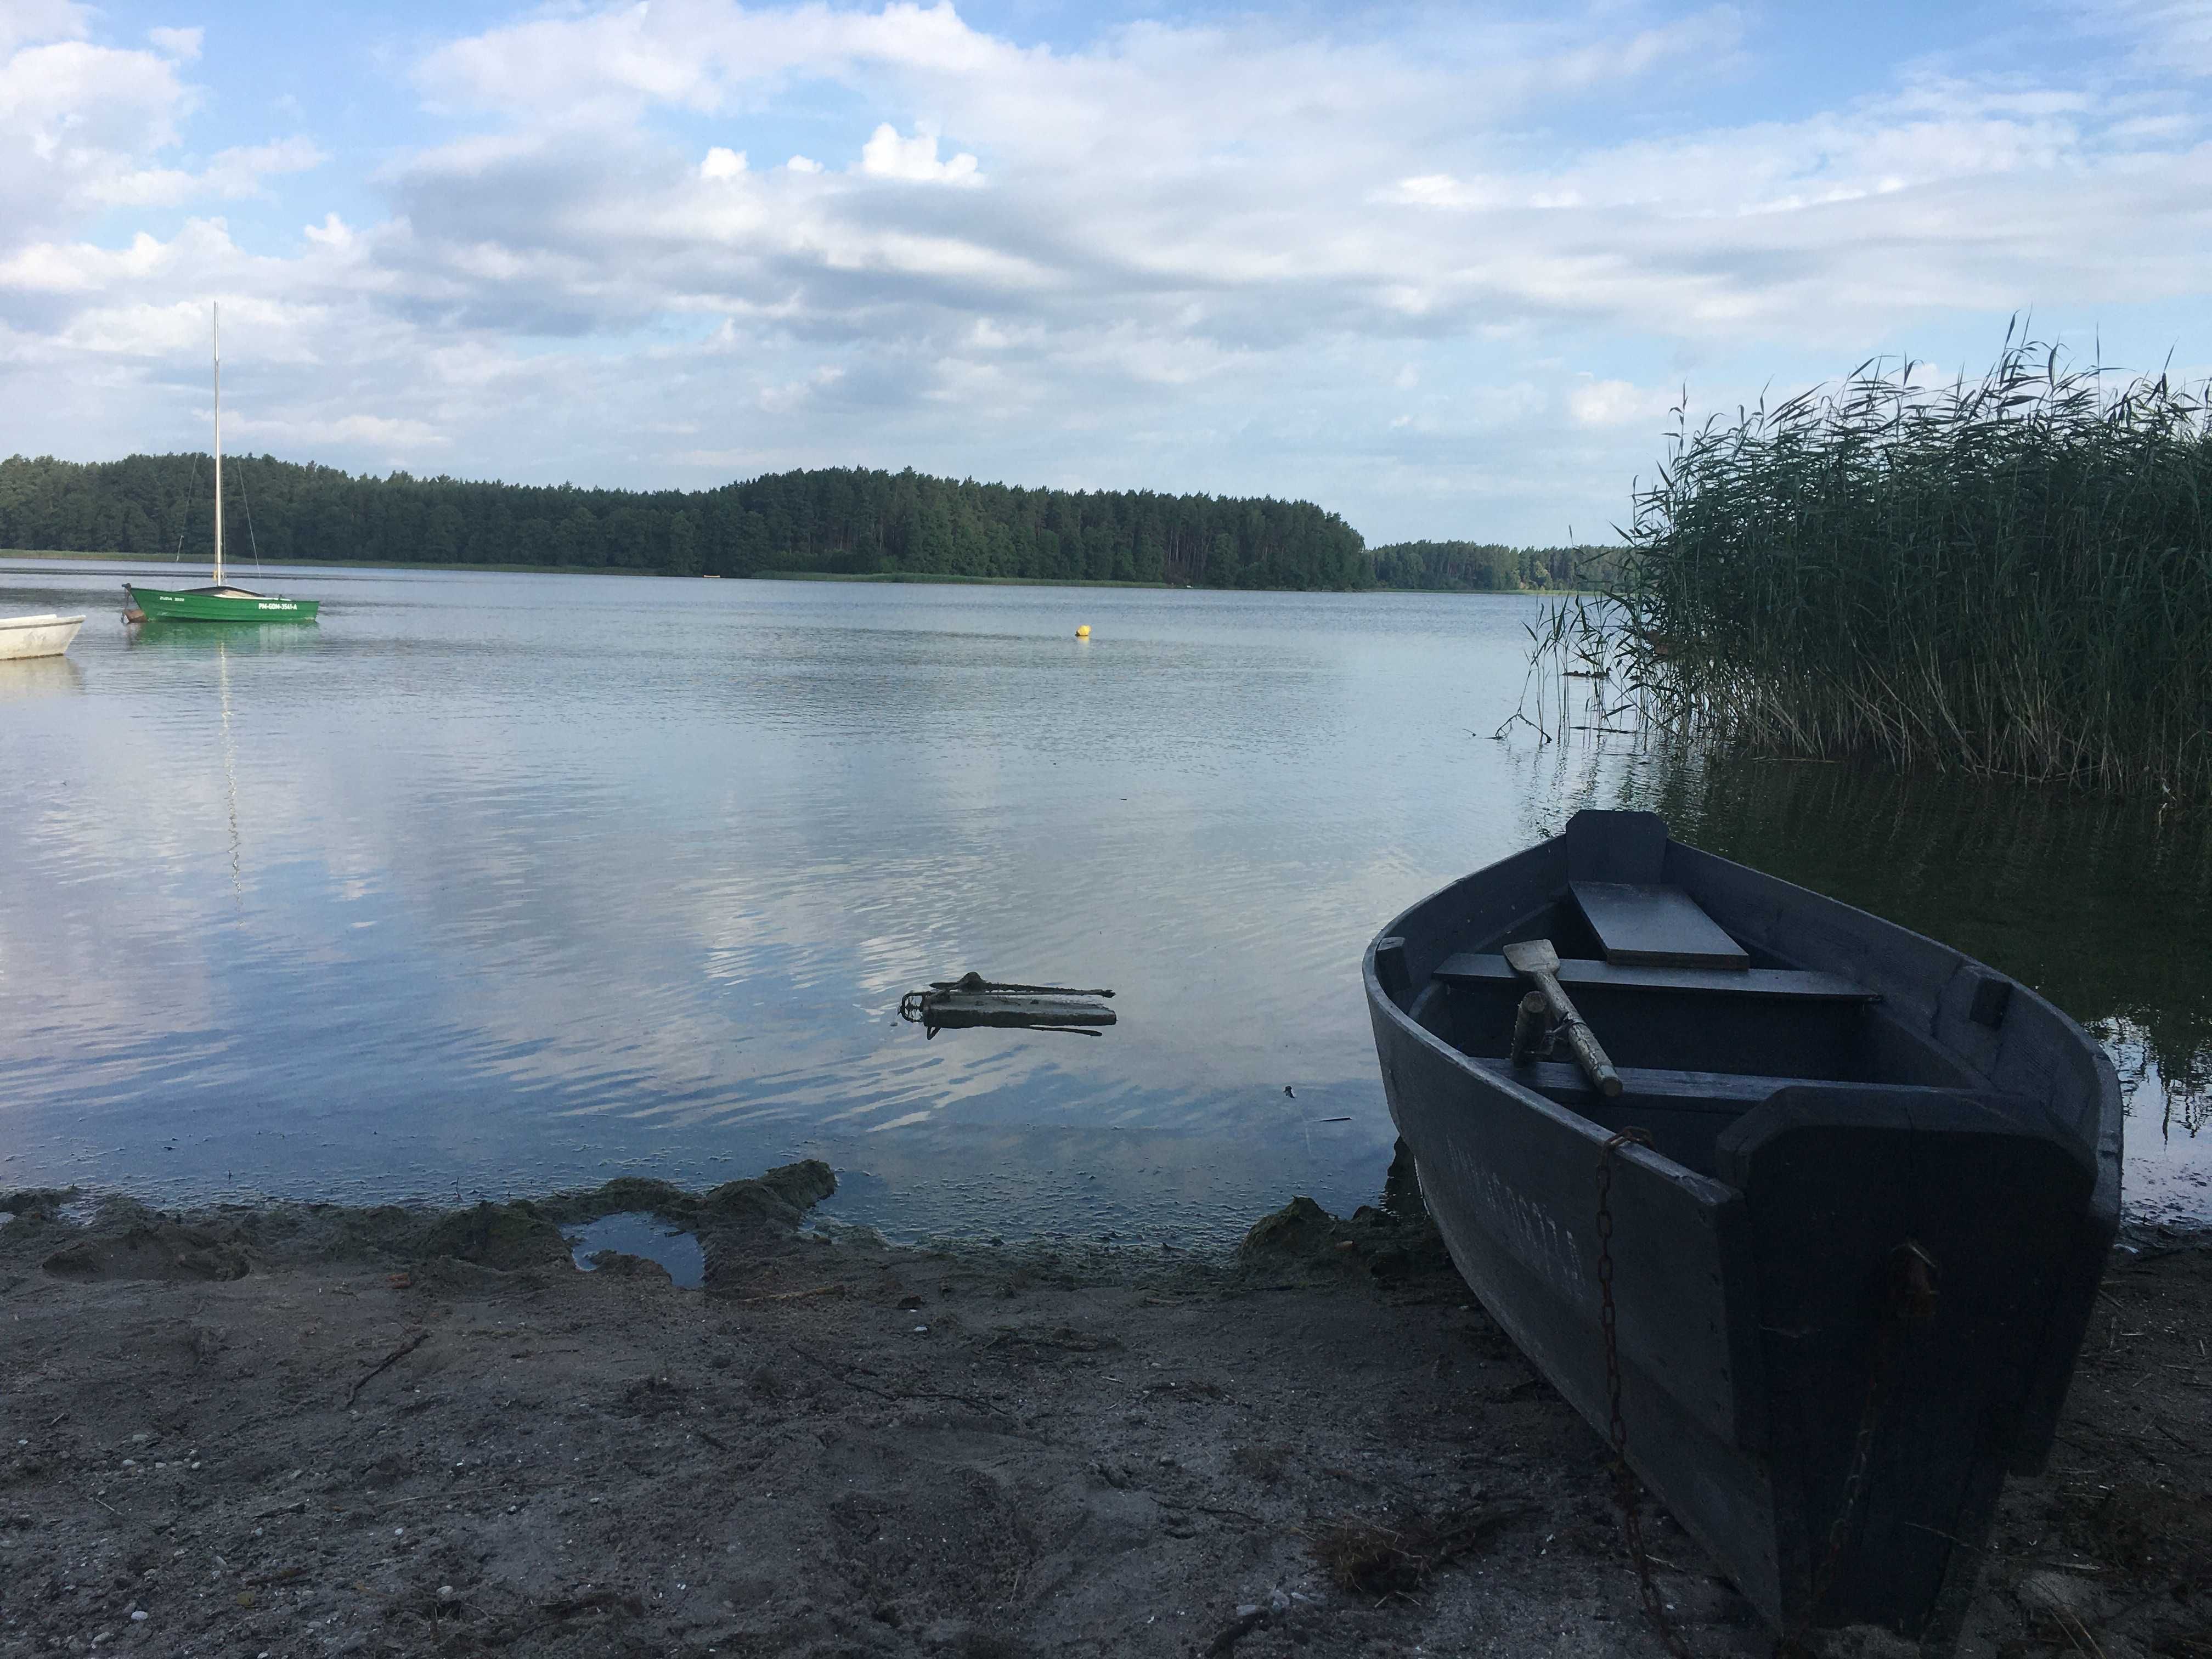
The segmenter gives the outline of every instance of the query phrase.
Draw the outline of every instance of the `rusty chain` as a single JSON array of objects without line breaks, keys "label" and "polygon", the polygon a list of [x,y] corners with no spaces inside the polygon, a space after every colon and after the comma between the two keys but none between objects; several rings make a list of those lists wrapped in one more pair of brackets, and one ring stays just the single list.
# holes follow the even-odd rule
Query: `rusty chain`
[{"label": "rusty chain", "polygon": [[1607,1431],[1613,1453],[1613,1497],[1638,1577],[1643,1607],[1674,1659],[1693,1659],[1688,1646],[1674,1626],[1652,1575],[1651,1564],[1644,1539],[1635,1477],[1627,1462],[1627,1432],[1622,1408],[1622,1375],[1618,1350],[1617,1313],[1613,1286],[1614,1267],[1611,1247],[1613,1227],[1610,1203],[1614,1152],[1624,1144],[1652,1145],[1648,1130],[1627,1127],[1607,1139],[1601,1151],[1598,1165],[1596,1222],[1601,1324],[1605,1361],[1608,1416]]}]

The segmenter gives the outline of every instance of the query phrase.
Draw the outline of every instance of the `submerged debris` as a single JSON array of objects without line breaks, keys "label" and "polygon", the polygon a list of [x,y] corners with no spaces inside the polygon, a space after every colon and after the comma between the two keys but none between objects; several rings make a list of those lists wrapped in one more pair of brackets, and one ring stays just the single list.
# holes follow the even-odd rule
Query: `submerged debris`
[{"label": "submerged debris", "polygon": [[1117,1015],[1100,1000],[1113,998],[1114,991],[990,981],[972,971],[952,981],[933,981],[927,989],[908,993],[902,1000],[899,1012],[902,1020],[924,1024],[926,1037],[933,1039],[939,1030],[981,1027],[1055,1030],[1096,1036],[1096,1028],[1117,1024]]}]

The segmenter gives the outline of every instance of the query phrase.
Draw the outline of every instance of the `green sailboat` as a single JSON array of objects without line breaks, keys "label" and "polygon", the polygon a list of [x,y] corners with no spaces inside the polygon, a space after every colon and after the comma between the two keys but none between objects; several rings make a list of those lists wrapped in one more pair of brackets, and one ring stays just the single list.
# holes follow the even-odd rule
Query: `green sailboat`
[{"label": "green sailboat", "polygon": [[124,583],[133,609],[146,621],[176,620],[217,622],[311,622],[317,619],[320,601],[255,592],[225,582],[223,505],[220,416],[219,305],[215,310],[212,339],[214,383],[214,563],[211,586],[185,589],[167,589]]}]

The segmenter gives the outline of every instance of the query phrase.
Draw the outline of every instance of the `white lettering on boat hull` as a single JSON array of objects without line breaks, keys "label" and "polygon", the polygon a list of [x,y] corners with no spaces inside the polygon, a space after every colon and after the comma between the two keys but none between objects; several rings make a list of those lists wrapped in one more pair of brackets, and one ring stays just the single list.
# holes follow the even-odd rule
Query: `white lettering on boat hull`
[{"label": "white lettering on boat hull", "polygon": [[1447,1144],[1447,1156],[1454,1173],[1477,1200],[1472,1206],[1485,1224],[1485,1229],[1529,1269],[1574,1301],[1586,1301],[1591,1294],[1580,1248],[1571,1229],[1564,1228],[1546,1208],[1506,1182],[1495,1170],[1479,1162],[1454,1139]]}]

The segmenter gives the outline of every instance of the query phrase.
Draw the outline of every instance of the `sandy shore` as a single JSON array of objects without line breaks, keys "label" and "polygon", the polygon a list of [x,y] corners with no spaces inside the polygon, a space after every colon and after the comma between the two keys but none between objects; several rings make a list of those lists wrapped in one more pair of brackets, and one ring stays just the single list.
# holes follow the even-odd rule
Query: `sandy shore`
[{"label": "sandy shore", "polygon": [[[0,1198],[5,1455],[0,1461],[0,1653],[948,1656],[979,1659],[1027,1655],[1657,1655],[1608,1504],[1603,1447],[1477,1308],[1417,1222],[1286,1212],[1235,1262],[1025,1249],[890,1249],[864,1233],[814,1236],[800,1224],[830,1177],[817,1164],[693,1195],[640,1182],[532,1204],[451,1213],[292,1206],[161,1217],[124,1200],[28,1193]],[[2011,1486],[1962,1652],[2212,1656],[2212,1258],[2180,1246],[2116,1262],[2050,1473]],[[706,1250],[706,1285],[685,1291],[632,1259],[577,1273],[556,1224],[625,1210],[655,1210],[693,1226]],[[1772,1638],[1663,1516],[1650,1528],[1664,1588],[1698,1656],[1766,1654]],[[1907,1650],[1865,1632],[1829,1644],[1855,1654]]]}]

